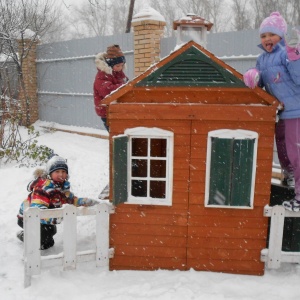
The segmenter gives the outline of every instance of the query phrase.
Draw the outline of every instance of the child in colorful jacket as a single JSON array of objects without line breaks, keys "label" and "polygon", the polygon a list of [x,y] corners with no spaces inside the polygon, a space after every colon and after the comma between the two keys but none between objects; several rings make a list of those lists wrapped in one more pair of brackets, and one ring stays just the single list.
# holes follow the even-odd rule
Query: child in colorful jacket
[{"label": "child in colorful jacket", "polygon": [[295,199],[284,201],[283,205],[287,210],[294,211],[300,211],[300,110],[300,56],[299,35],[288,43],[285,39],[287,31],[287,26],[286,22],[279,12],[273,12],[260,25],[259,31],[261,42],[259,46],[264,52],[257,59],[256,67],[247,71],[244,75],[244,81],[247,86],[251,88],[258,86],[266,89],[266,91],[277,98],[281,104],[279,108],[279,120],[276,126],[275,135],[279,161],[285,178],[284,182],[291,186],[295,185]]},{"label": "child in colorful jacket", "polygon": [[[23,201],[20,207],[18,216],[18,225],[23,228],[23,213],[25,207],[36,207],[42,209],[47,209],[60,208],[64,204],[72,204],[76,206],[91,206],[97,204],[97,201],[87,198],[77,198],[70,190],[70,183],[68,180],[68,166],[66,160],[58,156],[54,156],[47,161],[46,170],[38,169],[35,172],[35,179],[29,183],[27,188],[30,193],[25,201]],[[52,218],[41,220],[41,250],[48,249],[54,245],[54,241],[53,237],[57,231],[56,224],[60,223],[60,219]],[[24,240],[24,233],[22,229],[16,236],[22,241]]]},{"label": "child in colorful jacket", "polygon": [[109,94],[127,82],[128,78],[124,72],[126,62],[125,57],[120,48],[119,45],[114,45],[107,47],[106,53],[98,53],[95,58],[95,63],[98,71],[95,78],[93,87],[94,93],[94,100],[95,110],[98,116],[100,116],[103,122],[106,129],[108,130],[106,108],[105,106],[101,105],[101,101]]}]

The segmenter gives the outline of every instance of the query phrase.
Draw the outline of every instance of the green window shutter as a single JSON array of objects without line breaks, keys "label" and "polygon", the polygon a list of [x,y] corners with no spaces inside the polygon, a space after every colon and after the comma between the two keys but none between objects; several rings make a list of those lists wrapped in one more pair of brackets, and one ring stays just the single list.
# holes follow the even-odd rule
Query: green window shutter
[{"label": "green window shutter", "polygon": [[209,205],[247,206],[250,206],[250,201],[252,185],[253,161],[255,139],[245,139],[223,138],[211,137],[211,159],[210,174]]},{"label": "green window shutter", "polygon": [[250,206],[250,200],[252,184],[253,160],[254,145],[255,139],[243,139],[241,140],[234,140],[233,147],[233,168],[232,185],[231,206]]},{"label": "green window shutter", "polygon": [[229,139],[223,139],[212,137],[211,142],[211,156],[210,179],[209,204],[214,205],[229,205],[230,201],[231,188],[230,179],[232,171],[232,159],[230,154],[232,146],[231,143],[232,141]]},{"label": "green window shutter", "polygon": [[121,203],[127,202],[127,194],[128,196],[127,189],[127,150],[128,138],[129,137],[125,136],[114,137],[113,142],[113,195],[112,199],[115,206]]}]

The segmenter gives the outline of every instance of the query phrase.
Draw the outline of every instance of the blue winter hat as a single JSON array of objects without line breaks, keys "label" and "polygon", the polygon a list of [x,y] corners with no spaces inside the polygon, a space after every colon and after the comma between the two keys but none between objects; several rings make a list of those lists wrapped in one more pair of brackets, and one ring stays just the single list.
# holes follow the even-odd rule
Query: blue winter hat
[{"label": "blue winter hat", "polygon": [[52,172],[53,172],[60,169],[65,170],[67,173],[68,175],[68,168],[67,161],[63,158],[59,156],[56,155],[49,159],[46,166],[46,171],[49,176]]}]

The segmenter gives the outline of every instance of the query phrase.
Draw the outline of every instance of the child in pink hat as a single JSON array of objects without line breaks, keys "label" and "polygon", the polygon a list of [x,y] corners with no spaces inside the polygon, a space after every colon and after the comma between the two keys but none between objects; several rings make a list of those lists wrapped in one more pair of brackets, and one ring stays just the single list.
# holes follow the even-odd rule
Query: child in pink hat
[{"label": "child in pink hat", "polygon": [[272,12],[269,17],[265,18],[262,22],[259,29],[259,35],[270,32],[279,36],[282,38],[283,38],[287,31],[287,24],[285,20],[280,14],[279,12]]},{"label": "child in pink hat", "polygon": [[260,26],[259,31],[261,42],[259,46],[264,52],[257,59],[256,67],[247,71],[244,75],[244,81],[247,86],[251,88],[258,86],[264,89],[269,93],[277,98],[280,104],[278,108],[278,114],[279,120],[276,126],[275,137],[280,164],[283,171],[284,177],[283,183],[291,187],[295,186],[295,198],[291,200],[287,200],[283,202],[283,206],[288,210],[293,211],[300,211],[300,110],[300,69],[299,36],[291,43],[287,43],[285,39],[287,32],[287,26],[286,22],[279,12],[272,12],[270,16],[264,19]]}]

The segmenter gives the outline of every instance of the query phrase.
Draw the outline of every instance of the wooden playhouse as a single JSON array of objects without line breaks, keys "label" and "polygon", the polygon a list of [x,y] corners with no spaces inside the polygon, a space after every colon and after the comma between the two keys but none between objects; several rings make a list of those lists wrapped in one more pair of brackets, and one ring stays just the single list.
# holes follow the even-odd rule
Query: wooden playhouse
[{"label": "wooden playhouse", "polygon": [[269,203],[271,182],[274,131],[277,100],[259,88],[252,90],[243,85],[242,75],[194,41],[190,41],[107,97],[104,102],[108,107],[108,116],[110,131],[110,199],[116,206],[115,214],[110,216],[110,246],[116,251],[110,262],[110,270],[142,270],[171,269],[186,270],[191,269],[232,273],[260,275],[264,274],[264,263],[260,261],[261,250],[266,247],[268,220],[263,214],[263,207]]}]

